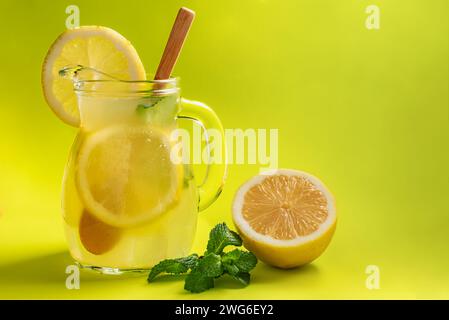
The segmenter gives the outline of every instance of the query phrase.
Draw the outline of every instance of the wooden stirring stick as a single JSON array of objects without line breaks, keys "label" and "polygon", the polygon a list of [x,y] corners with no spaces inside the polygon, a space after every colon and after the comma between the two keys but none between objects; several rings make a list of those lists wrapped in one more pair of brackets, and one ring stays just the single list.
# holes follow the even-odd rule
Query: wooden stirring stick
[{"label": "wooden stirring stick", "polygon": [[167,43],[155,76],[155,80],[169,79],[172,71],[175,65],[189,30],[195,16],[195,12],[187,8],[182,7],[179,11],[173,26]]}]

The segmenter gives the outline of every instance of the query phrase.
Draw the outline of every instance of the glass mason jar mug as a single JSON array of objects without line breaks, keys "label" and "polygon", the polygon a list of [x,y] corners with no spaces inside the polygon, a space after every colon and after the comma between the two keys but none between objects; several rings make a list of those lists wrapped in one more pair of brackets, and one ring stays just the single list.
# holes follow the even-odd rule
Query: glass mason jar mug
[{"label": "glass mason jar mug", "polygon": [[197,213],[215,201],[221,191],[226,171],[226,163],[213,163],[208,165],[207,176],[200,186],[196,186],[190,164],[173,162],[171,156],[175,142],[170,137],[174,130],[178,129],[178,118],[187,118],[201,123],[203,127],[217,129],[223,134],[221,122],[214,112],[202,103],[189,101],[181,98],[177,79],[151,81],[83,80],[75,79],[74,84],[81,120],[79,132],[73,145],[64,175],[62,204],[66,237],[71,255],[82,266],[99,270],[105,273],[120,273],[124,271],[147,269],[163,259],[184,256],[189,254],[196,230]]}]

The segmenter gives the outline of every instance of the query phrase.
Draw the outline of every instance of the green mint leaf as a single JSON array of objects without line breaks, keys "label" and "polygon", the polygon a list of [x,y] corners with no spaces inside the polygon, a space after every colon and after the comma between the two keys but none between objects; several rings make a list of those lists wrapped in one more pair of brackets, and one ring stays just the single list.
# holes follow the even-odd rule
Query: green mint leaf
[{"label": "green mint leaf", "polygon": [[164,260],[159,263],[152,268],[147,280],[150,282],[154,280],[159,273],[177,274],[181,274],[186,273],[189,269],[193,269],[197,266],[198,262],[198,255],[194,254],[186,257],[175,259],[170,259]]},{"label": "green mint leaf", "polygon": [[231,275],[231,277],[235,279],[245,286],[249,285],[250,281],[250,274],[246,272],[242,272],[235,275]]},{"label": "green mint leaf", "polygon": [[215,254],[211,253],[199,259],[197,266],[191,271],[194,272],[192,271],[198,272],[207,277],[218,277],[222,275],[223,273],[223,268],[221,258],[220,256]]},{"label": "green mint leaf", "polygon": [[136,112],[139,116],[143,116],[144,115],[147,108],[144,104],[140,104],[139,105],[138,104],[136,108]]},{"label": "green mint leaf", "polygon": [[136,112],[139,114],[143,114],[145,110],[149,109],[156,106],[156,105],[166,97],[163,96],[153,96],[147,99],[149,101],[146,103],[141,103],[137,105]]},{"label": "green mint leaf", "polygon": [[199,258],[197,254],[192,254],[186,257],[175,259],[177,261],[183,264],[190,269],[194,269],[198,264]]},{"label": "green mint leaf", "polygon": [[137,107],[137,109],[147,109],[151,107],[151,105],[149,105],[141,103],[142,104],[138,104]]},{"label": "green mint leaf", "polygon": [[189,291],[196,293],[202,292],[210,288],[214,287],[214,278],[223,275],[223,267],[221,261],[221,256],[212,253],[208,255],[200,258],[196,267],[192,269],[191,273],[187,276],[185,280],[185,284],[184,288]]},{"label": "green mint leaf", "polygon": [[243,251],[238,249],[235,249],[231,251],[226,253],[222,257],[222,262],[224,270],[231,275],[235,275],[240,272],[246,273],[252,270],[257,264],[257,260],[256,256],[252,253],[247,251]]},{"label": "green mint leaf", "polygon": [[226,272],[231,275],[235,275],[239,273],[240,272],[239,268],[235,265],[231,263],[224,263],[223,261],[223,267]]},{"label": "green mint leaf", "polygon": [[211,231],[209,236],[209,240],[207,246],[207,250],[205,254],[206,255],[211,253],[220,254],[222,253],[224,248],[229,245],[240,246],[242,245],[242,240],[239,235],[235,232],[230,230],[224,222],[215,226]]},{"label": "green mint leaf", "polygon": [[194,270],[186,277],[185,282],[184,289],[189,291],[193,293],[199,293],[207,290],[214,287],[214,278],[212,277],[208,277],[202,274],[198,271]]}]

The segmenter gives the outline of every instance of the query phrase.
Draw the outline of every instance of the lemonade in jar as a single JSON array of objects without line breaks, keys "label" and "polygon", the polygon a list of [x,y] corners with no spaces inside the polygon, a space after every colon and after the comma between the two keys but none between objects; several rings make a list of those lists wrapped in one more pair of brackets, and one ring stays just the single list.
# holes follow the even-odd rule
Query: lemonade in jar
[{"label": "lemonade in jar", "polygon": [[92,27],[84,27],[67,31],[51,47],[44,64],[43,79],[45,97],[55,113],[67,123],[80,128],[70,153],[63,180],[62,205],[65,231],[71,256],[82,266],[106,273],[120,273],[131,270],[146,270],[163,259],[188,255],[195,235],[198,211],[207,207],[216,199],[221,190],[227,164],[209,164],[207,180],[198,188],[190,164],[173,160],[175,141],[171,138],[178,127],[177,119],[186,118],[201,122],[204,127],[223,130],[220,121],[214,112],[204,104],[181,99],[178,79],[145,80],[145,71],[133,47],[120,35],[108,28]]}]

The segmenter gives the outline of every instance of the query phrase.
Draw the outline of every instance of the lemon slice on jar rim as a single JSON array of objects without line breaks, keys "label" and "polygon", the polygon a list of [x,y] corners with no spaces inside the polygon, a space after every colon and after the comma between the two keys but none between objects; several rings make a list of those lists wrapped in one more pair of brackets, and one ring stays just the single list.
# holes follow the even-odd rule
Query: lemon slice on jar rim
[{"label": "lemon slice on jar rim", "polygon": [[80,117],[72,82],[59,76],[59,71],[65,67],[79,65],[101,71],[118,79],[127,80],[146,80],[145,69],[135,49],[129,41],[117,32],[109,28],[100,26],[83,26],[78,28],[65,31],[57,38],[48,51],[42,67],[41,81],[45,99],[53,112],[63,121],[68,124],[76,127],[80,126]]}]

